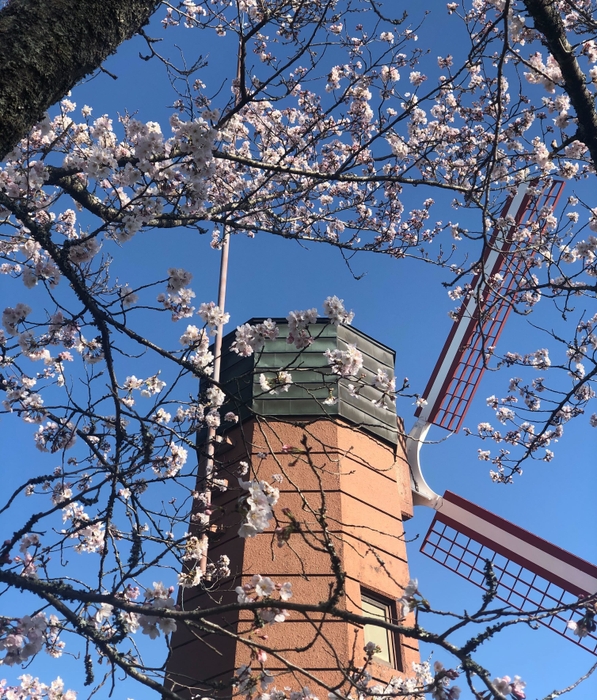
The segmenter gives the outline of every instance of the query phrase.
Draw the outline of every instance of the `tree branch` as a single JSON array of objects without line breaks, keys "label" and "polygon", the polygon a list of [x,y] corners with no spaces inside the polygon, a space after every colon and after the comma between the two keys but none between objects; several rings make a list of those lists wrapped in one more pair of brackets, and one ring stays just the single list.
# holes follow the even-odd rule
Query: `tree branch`
[{"label": "tree branch", "polygon": [[524,0],[524,4],[528,12],[534,21],[535,27],[543,36],[543,42],[557,63],[562,74],[564,91],[569,97],[578,119],[578,131],[577,138],[586,145],[590,153],[593,164],[597,166],[597,113],[594,106],[595,95],[591,94],[586,84],[586,78],[577,61],[573,48],[568,41],[565,28],[557,4],[552,0]]}]

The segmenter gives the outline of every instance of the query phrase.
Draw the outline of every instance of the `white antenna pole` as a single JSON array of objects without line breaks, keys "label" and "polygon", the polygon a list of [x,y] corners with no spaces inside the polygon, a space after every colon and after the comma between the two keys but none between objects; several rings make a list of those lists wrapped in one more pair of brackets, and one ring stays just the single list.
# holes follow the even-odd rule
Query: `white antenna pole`
[{"label": "white antenna pole", "polygon": [[[200,563],[200,569],[204,578],[206,574],[208,561],[208,550],[209,510],[212,498],[210,483],[213,474],[216,437],[216,428],[209,426],[207,434],[207,442],[204,468],[200,469],[198,477],[203,483],[202,493],[206,515],[205,530],[201,538],[202,546],[202,557]],[[229,256],[230,234],[224,225],[222,242],[218,294],[218,306],[222,314],[224,314],[227,288]],[[214,369],[212,379],[213,383],[217,385],[220,381],[223,332],[223,324],[219,324],[216,331],[214,346]],[[240,84],[242,66],[241,57],[242,51],[240,36],[237,60],[237,84]]]},{"label": "white antenna pole", "polygon": [[[210,482],[213,474],[216,437],[216,427],[209,426],[207,434],[207,441],[205,463],[203,470],[199,477],[203,482],[203,489],[202,494],[205,507],[208,511],[211,504],[211,493]],[[218,297],[218,308],[223,314],[225,307],[228,274],[229,246],[230,237],[228,232],[224,229],[221,252]],[[213,382],[217,385],[220,381],[223,332],[223,324],[219,324],[216,331],[214,346],[214,361]],[[206,521],[206,530],[202,536],[202,557],[200,563],[200,570],[204,576],[207,570],[208,540],[207,532],[209,523]]]}]

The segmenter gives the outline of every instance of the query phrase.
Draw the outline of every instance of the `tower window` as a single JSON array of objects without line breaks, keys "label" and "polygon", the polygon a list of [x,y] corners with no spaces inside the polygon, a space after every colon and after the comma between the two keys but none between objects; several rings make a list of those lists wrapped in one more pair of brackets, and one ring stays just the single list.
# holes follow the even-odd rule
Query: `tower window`
[{"label": "tower window", "polygon": [[[389,630],[368,623],[364,628],[365,643],[373,642],[380,650],[373,658],[386,663],[401,671],[401,661],[397,636]],[[396,620],[395,605],[393,601],[369,592],[361,590],[362,609],[363,615],[380,619],[387,622],[392,622]]]}]

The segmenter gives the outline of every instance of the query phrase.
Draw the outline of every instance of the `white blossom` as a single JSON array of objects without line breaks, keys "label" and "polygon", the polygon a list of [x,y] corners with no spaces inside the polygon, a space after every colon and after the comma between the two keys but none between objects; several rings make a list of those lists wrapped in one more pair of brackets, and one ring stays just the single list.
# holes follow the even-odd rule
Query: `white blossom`
[{"label": "white blossom", "polygon": [[279,498],[279,490],[265,481],[244,481],[239,478],[239,485],[248,492],[243,498],[242,503],[245,513],[244,519],[239,530],[239,536],[244,538],[253,537],[266,530],[273,515],[272,507],[276,504]]},{"label": "white blossom", "polygon": [[228,323],[230,317],[228,313],[223,312],[218,305],[213,302],[201,303],[198,314],[210,329],[210,334],[214,335],[218,327],[227,323]]},{"label": "white blossom", "polygon": [[363,357],[361,352],[357,350],[356,345],[348,344],[347,350],[333,349],[326,350],[324,354],[334,374],[338,374],[342,377],[357,377],[363,365]]}]

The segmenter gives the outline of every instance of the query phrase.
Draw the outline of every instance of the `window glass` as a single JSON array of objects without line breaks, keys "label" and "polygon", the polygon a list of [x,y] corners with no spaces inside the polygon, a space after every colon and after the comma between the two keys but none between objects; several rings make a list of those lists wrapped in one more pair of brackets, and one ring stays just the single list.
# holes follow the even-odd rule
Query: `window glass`
[{"label": "window glass", "polygon": [[[395,665],[394,652],[392,641],[392,635],[389,630],[373,625],[364,625],[364,632],[365,643],[372,642],[382,650],[376,654],[375,658],[380,659],[394,666]],[[390,604],[377,599],[373,598],[366,594],[362,594],[362,606],[363,614],[369,617],[376,617],[389,622],[392,618]]]}]

